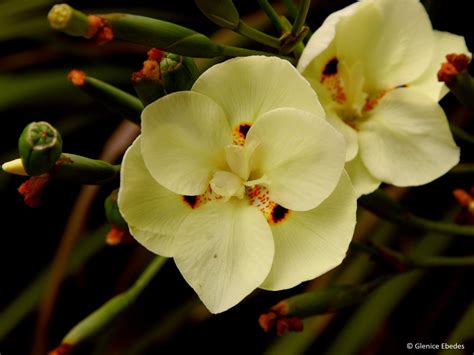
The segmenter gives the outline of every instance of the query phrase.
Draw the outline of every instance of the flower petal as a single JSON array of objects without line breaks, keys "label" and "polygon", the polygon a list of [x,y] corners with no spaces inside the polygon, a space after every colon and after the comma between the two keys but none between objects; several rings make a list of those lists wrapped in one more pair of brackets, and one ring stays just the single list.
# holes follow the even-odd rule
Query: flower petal
[{"label": "flower petal", "polygon": [[298,64],[298,69],[306,78],[313,77],[319,79],[324,68],[330,58],[334,56],[344,61],[351,67],[359,62],[364,64],[365,87],[368,92],[375,92],[388,89],[405,84],[417,78],[427,67],[431,59],[431,54],[433,50],[433,34],[431,25],[425,10],[418,0],[379,0],[377,1],[361,1],[332,14],[314,34],[305,49]]},{"label": "flower petal", "polygon": [[459,149],[454,142],[444,112],[436,102],[415,90],[407,88],[400,88],[387,93],[373,111],[366,122],[360,126],[359,139],[359,144],[362,160],[372,175],[378,179],[399,186],[415,186],[427,183],[441,176],[459,162]]},{"label": "flower petal", "polygon": [[362,195],[370,193],[376,190],[380,186],[381,182],[380,180],[371,175],[362,161],[359,153],[353,160],[346,162],[345,169],[350,178],[357,196],[358,198]]},{"label": "flower petal", "polygon": [[235,58],[214,66],[201,75],[195,83],[192,90],[209,96],[223,108],[233,128],[242,122],[252,123],[261,115],[273,109],[281,107],[294,107],[314,113],[320,117],[324,117],[324,112],[315,93],[307,82],[289,62],[275,57],[253,56],[242,58]]},{"label": "flower petal", "polygon": [[[387,89],[408,83],[419,76],[427,67],[430,62],[434,46],[434,37],[430,21],[425,9],[419,0],[379,0],[368,3],[368,5],[376,6],[381,15],[376,19],[371,10],[370,22],[362,22],[360,20],[368,20],[367,16],[359,18],[358,13],[346,21],[341,21],[338,31],[338,40],[344,41],[338,44],[338,52],[340,48],[342,57],[346,50],[353,47],[347,46],[350,41],[354,47],[354,38],[361,35],[365,36],[365,46],[360,38],[357,51],[363,55],[359,58],[366,66],[366,85],[371,89]],[[369,9],[369,6],[363,8]]]},{"label": "flower petal", "polygon": [[203,193],[207,188],[213,173],[218,170],[224,170],[226,166],[225,147],[232,142],[232,133],[224,112],[217,104],[207,97],[201,94],[193,92],[176,92],[162,98],[147,106],[142,115],[142,152],[144,161],[152,176],[163,186],[180,195],[198,195]]},{"label": "flower petal", "polygon": [[441,64],[446,61],[446,55],[451,53],[460,54],[462,53],[471,55],[467,48],[464,37],[445,32],[438,31],[434,31],[435,39],[435,45],[431,63],[421,76],[408,85],[409,86],[429,96],[435,100],[438,101],[450,91],[443,82],[439,82],[437,78],[437,73],[441,67]]},{"label": "flower petal", "polygon": [[342,172],[345,159],[345,145],[343,136],[325,121],[307,112],[292,108],[280,108],[262,115],[259,119],[250,129],[247,134],[246,144],[257,146],[251,160],[252,171],[250,177],[251,181],[264,177],[268,182],[271,199],[285,208],[295,210],[308,210],[317,206],[333,191]]},{"label": "flower petal", "polygon": [[345,160],[348,161],[353,159],[357,155],[358,151],[358,138],[357,131],[345,123],[335,112],[328,110],[327,119],[330,124],[338,131],[343,135],[345,140],[346,146],[346,155]]},{"label": "flower petal", "polygon": [[356,221],[356,197],[347,174],[343,173],[335,190],[321,205],[312,210],[304,212],[290,211],[287,221],[271,226],[275,242],[275,254],[272,268],[266,279],[260,287],[269,290],[278,290],[290,288],[304,281],[312,279],[339,265],[344,258],[353,234]]},{"label": "flower petal", "polygon": [[[344,18],[353,15],[362,6],[366,6],[361,2],[357,2],[346,7],[341,10],[332,13],[314,33],[308,42],[299,60],[297,66],[298,71],[304,73],[307,69],[312,70],[308,67],[320,66],[325,64],[325,63],[330,56],[335,54],[335,46],[333,46],[333,51],[327,54],[322,63],[318,66],[314,61],[318,59],[323,52],[328,50],[331,45],[333,45],[336,34],[336,25]],[[320,76],[322,69],[318,67],[318,81]],[[312,75],[306,76],[304,77],[312,77]]]},{"label": "flower petal", "polygon": [[214,201],[206,204],[202,207],[197,209],[184,221],[178,232],[178,236],[175,240],[175,262],[187,282],[191,285],[208,309],[213,313],[222,312],[235,305],[261,284],[270,270],[274,253],[274,245],[270,228],[262,213],[255,207],[248,205],[244,200],[232,199],[228,202]]},{"label": "flower petal", "polygon": [[167,256],[173,256],[172,243],[173,235],[186,216],[190,213],[191,208],[183,202],[182,197],[168,190],[159,184],[150,174],[145,166],[140,150],[141,137],[138,137],[125,154],[122,162],[121,173],[121,183],[118,198],[118,205],[121,213],[129,225],[131,233],[137,241],[156,254]]}]

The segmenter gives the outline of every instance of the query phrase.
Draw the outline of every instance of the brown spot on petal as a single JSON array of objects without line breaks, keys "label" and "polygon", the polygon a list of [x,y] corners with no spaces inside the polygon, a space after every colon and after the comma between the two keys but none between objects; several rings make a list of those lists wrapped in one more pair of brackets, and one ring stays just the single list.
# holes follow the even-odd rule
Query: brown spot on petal
[{"label": "brown spot on petal", "polygon": [[335,57],[329,60],[329,61],[324,68],[322,73],[323,73],[324,76],[328,76],[337,74],[338,70],[338,59]]},{"label": "brown spot on petal", "polygon": [[276,224],[281,222],[285,220],[289,214],[289,210],[277,204],[275,204],[272,209],[271,214],[270,223]]},{"label": "brown spot on petal", "polygon": [[183,195],[182,197],[181,195],[182,200],[190,207],[193,209],[198,207],[199,205],[200,199],[199,201],[199,196],[187,196]]}]

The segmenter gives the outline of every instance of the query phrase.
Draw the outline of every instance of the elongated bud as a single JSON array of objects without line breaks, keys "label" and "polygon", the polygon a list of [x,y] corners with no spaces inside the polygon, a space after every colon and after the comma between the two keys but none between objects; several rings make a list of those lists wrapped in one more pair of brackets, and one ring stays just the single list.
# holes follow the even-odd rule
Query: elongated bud
[{"label": "elongated bud", "polygon": [[277,334],[281,335],[286,331],[300,331],[304,328],[301,319],[307,317],[319,314],[324,314],[336,312],[344,308],[361,302],[369,296],[375,289],[388,280],[392,276],[388,275],[379,278],[365,284],[354,286],[342,285],[329,287],[325,289],[320,289],[296,295],[281,301],[275,305],[266,313],[262,314],[259,318],[259,324],[266,333],[273,328],[276,328]]},{"label": "elongated bud", "polygon": [[74,9],[67,4],[55,4],[51,9],[48,14],[48,20],[52,28],[62,31],[70,35],[75,36],[85,36],[89,29],[90,25],[89,19],[86,15],[81,12]]},{"label": "elongated bud", "polygon": [[104,204],[105,214],[108,221],[111,224],[125,230],[128,230],[128,226],[126,222],[123,218],[119,210],[117,202],[118,193],[118,189],[112,191],[110,195],[105,199]]},{"label": "elongated bud", "polygon": [[79,184],[91,184],[93,185],[106,183],[118,177],[120,170],[120,165],[113,165],[101,160],[97,160],[77,155],[64,153],[61,156],[54,169],[51,173],[53,178],[56,179]]},{"label": "elongated bud", "polygon": [[213,0],[195,0],[196,4],[202,13],[211,21],[221,27],[230,29],[234,29],[238,26],[240,18],[238,11],[235,6],[232,0],[221,0],[217,1]]},{"label": "elongated bud", "polygon": [[117,202],[118,194],[118,189],[112,191],[110,195],[106,198],[104,202],[104,206],[106,217],[108,221],[112,227],[106,236],[106,242],[108,245],[129,244],[134,242],[134,239],[129,232],[128,226],[126,222],[122,216],[119,210]]},{"label": "elongated bud", "polygon": [[67,77],[74,85],[95,100],[99,102],[112,112],[117,114],[135,123],[140,124],[140,118],[143,106],[139,99],[132,95],[103,81],[86,75],[83,71],[77,70],[71,70]]},{"label": "elongated bud", "polygon": [[143,64],[143,68],[132,75],[132,82],[137,93],[144,106],[152,102],[165,95],[176,91],[189,90],[197,79],[199,72],[192,58],[180,56],[180,55],[169,53],[153,48],[148,53],[148,58]]},{"label": "elongated bud", "polygon": [[23,166],[27,174],[34,176],[40,175],[50,170],[55,164],[62,152],[62,139],[58,131],[53,126],[46,122],[41,121],[39,122],[33,122],[27,125],[23,131],[19,139],[19,151]]}]

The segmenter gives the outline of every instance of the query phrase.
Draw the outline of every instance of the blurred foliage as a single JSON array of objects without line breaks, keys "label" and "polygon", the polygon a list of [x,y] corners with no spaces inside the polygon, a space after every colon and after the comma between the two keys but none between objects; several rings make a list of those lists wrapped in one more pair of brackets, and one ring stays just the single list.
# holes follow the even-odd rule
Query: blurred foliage
[{"label": "blurred foliage", "polygon": [[[305,319],[306,330],[302,333],[287,334],[280,338],[262,332],[257,323],[258,316],[276,302],[309,288],[322,287],[338,282],[355,284],[373,279],[387,271],[364,255],[351,253],[340,267],[312,282],[281,292],[257,292],[245,302],[227,312],[211,317],[195,297],[172,263],[168,263],[135,305],[102,337],[78,350],[77,354],[141,354],[202,352],[207,353],[251,353],[290,354],[331,352],[335,354],[363,353],[404,354],[406,342],[440,343],[449,339],[461,342],[473,350],[472,325],[472,269],[460,269],[417,271],[399,276],[379,290],[360,307],[354,306],[335,315]],[[5,161],[17,156],[17,140],[24,126],[31,121],[47,121],[55,125],[63,136],[65,151],[94,158],[98,157],[103,144],[122,120],[90,99],[66,80],[67,71],[76,68],[131,93],[133,89],[129,80],[131,73],[139,69],[148,49],[127,43],[115,42],[100,46],[53,31],[47,26],[46,13],[56,0],[3,0],[0,5],[0,118],[2,125],[1,160]],[[40,301],[44,274],[37,272],[49,265],[79,189],[75,186],[57,183],[48,187],[41,208],[33,210],[25,206],[16,189],[23,179],[0,172],[2,223],[0,255],[0,321],[9,316],[9,323],[1,323],[0,354],[26,354],[31,351],[36,319],[35,309]],[[64,281],[49,327],[48,347],[53,348],[71,327],[113,296],[130,285],[151,256],[141,248],[134,245],[106,247],[90,256],[82,250],[83,240],[72,254],[70,277]],[[382,241],[398,250],[413,253],[436,253],[444,250],[444,255],[464,255],[474,250],[472,240],[462,237],[450,239],[433,235],[424,236],[403,226],[394,226],[376,220],[366,212],[360,212],[358,239]],[[199,12],[192,0],[171,2],[127,1],[88,1],[71,1],[75,6],[87,12],[123,11],[172,21],[210,35],[218,29]],[[436,220],[459,211],[451,195],[453,188],[469,189],[474,183],[471,175],[449,175],[425,186],[408,191],[400,203],[417,215]],[[470,2],[458,0],[425,0],[434,28],[466,36],[469,49],[474,49]],[[350,4],[349,0],[313,0],[308,23],[314,31],[331,12]],[[467,132],[474,133],[473,116],[458,104],[451,94],[441,101],[452,123],[463,126]],[[115,186],[106,185],[94,203],[85,230],[93,231],[104,223],[103,200]],[[460,142],[463,162],[473,163],[474,159],[471,142]],[[257,11],[257,3],[234,1],[242,16]],[[8,305],[16,305],[17,313],[2,313]]]}]

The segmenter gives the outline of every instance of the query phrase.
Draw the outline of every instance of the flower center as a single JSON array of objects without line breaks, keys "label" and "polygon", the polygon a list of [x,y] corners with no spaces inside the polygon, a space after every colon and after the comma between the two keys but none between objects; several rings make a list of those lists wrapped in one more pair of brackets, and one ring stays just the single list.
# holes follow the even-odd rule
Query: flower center
[{"label": "flower center", "polygon": [[348,125],[357,130],[359,124],[367,119],[367,112],[373,109],[378,103],[385,92],[371,93],[366,89],[363,64],[358,61],[350,67],[344,60],[340,60],[336,57],[332,57],[326,64],[322,72],[320,81],[328,92],[331,100],[329,107]]},{"label": "flower center", "polygon": [[226,200],[234,196],[239,198],[243,198],[245,191],[242,179],[238,176],[231,172],[223,171],[217,171],[214,175],[210,182],[210,186],[213,192],[221,196]]}]

